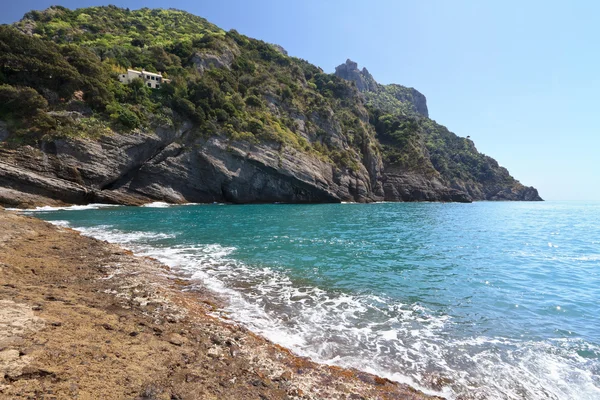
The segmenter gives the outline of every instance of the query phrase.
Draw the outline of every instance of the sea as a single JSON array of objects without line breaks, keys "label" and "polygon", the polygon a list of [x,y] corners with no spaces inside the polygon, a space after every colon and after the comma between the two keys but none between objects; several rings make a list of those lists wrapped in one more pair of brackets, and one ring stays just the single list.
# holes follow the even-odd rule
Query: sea
[{"label": "sea", "polygon": [[77,229],[85,235],[122,245],[140,255],[155,257],[189,280],[191,288],[207,287],[224,300],[221,313],[269,339],[315,361],[367,371],[449,399],[553,399],[600,400],[600,202],[547,202],[476,202],[471,204],[403,203],[293,205],[289,204],[233,205],[220,204],[173,206],[157,202],[144,207],[91,205],[62,208],[40,208],[30,213],[52,223]]}]

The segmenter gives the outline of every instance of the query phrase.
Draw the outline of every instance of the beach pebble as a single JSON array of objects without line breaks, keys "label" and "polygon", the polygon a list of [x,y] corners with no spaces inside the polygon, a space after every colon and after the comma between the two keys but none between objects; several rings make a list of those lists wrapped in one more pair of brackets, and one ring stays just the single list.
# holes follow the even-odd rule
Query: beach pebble
[{"label": "beach pebble", "polygon": [[114,330],[114,329],[110,324],[106,323],[105,323],[101,325],[105,330],[110,330],[108,331]]},{"label": "beach pebble", "polygon": [[162,335],[163,331],[161,328],[157,327],[154,327],[152,328],[156,336],[157,335],[159,336]]},{"label": "beach pebble", "polygon": [[282,373],[279,378],[280,380],[287,381],[291,380],[292,376],[292,373],[290,371],[286,371]]},{"label": "beach pebble", "polygon": [[217,358],[221,357],[222,353],[221,349],[217,347],[212,347],[207,351],[207,355],[212,358]]},{"label": "beach pebble", "polygon": [[232,357],[236,357],[239,353],[240,347],[233,343],[230,346],[229,351],[230,349],[230,354]]},{"label": "beach pebble", "polygon": [[212,343],[218,345],[223,345],[224,341],[223,337],[216,335],[211,335],[211,339],[210,337]]},{"label": "beach pebble", "polygon": [[169,334],[167,341],[172,344],[177,346],[181,346],[188,340],[182,336],[178,334],[171,334],[170,336]]}]

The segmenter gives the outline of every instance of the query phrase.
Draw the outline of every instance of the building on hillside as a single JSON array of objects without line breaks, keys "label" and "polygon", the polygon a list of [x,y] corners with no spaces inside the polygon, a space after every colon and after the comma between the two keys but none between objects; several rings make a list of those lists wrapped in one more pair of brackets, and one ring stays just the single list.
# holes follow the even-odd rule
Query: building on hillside
[{"label": "building on hillside", "polygon": [[134,79],[138,78],[142,79],[147,86],[153,89],[158,89],[162,83],[168,83],[171,81],[162,77],[162,74],[149,72],[144,70],[140,71],[128,69],[126,74],[119,74],[119,81],[124,84],[129,84]]}]

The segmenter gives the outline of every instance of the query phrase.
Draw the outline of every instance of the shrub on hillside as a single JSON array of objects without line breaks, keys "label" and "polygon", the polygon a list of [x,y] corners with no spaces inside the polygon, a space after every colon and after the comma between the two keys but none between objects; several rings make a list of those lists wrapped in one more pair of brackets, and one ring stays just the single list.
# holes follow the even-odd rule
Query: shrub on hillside
[{"label": "shrub on hillside", "polygon": [[37,114],[38,112],[47,108],[48,103],[36,90],[29,87],[16,87],[4,84],[0,86],[0,116],[6,116],[11,115],[15,117],[27,117]]}]

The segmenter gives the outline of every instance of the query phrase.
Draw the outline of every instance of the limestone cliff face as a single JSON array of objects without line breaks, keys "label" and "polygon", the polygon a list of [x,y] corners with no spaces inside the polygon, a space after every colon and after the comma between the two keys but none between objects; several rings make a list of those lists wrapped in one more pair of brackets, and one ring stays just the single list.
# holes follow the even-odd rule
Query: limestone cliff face
[{"label": "limestone cliff face", "polygon": [[361,92],[372,91],[376,91],[379,85],[365,67],[362,71],[358,69],[358,64],[350,59],[347,59],[346,63],[340,65],[336,67],[335,74],[339,77],[354,82],[357,88]]},{"label": "limestone cliff face", "polygon": [[[147,132],[120,134],[115,132],[93,139],[58,139],[41,143],[37,146],[0,146],[0,205],[26,207],[41,205],[108,203],[137,205],[153,201],[176,203],[197,202],[259,203],[270,202],[303,203],[397,201],[424,201],[469,202],[473,200],[541,200],[536,189],[517,184],[510,184],[509,172],[496,164],[488,179],[474,180],[446,179],[432,167],[428,172],[385,161],[376,142],[364,142],[359,168],[341,168],[314,155],[272,143],[251,143],[233,140],[216,134],[200,137],[194,134],[193,124],[188,122],[177,128],[156,128]],[[331,116],[312,116],[312,121],[327,133],[327,144],[333,148],[345,149],[350,147],[340,127]],[[306,115],[295,114],[297,133],[308,140],[314,140],[312,133],[305,127]],[[276,96],[267,104],[273,112],[289,112]],[[0,143],[10,136],[5,124],[0,123]],[[369,116],[364,108],[359,108],[361,121],[368,123]],[[352,64],[350,69],[337,68],[354,76],[357,69]],[[203,60],[214,58],[205,56],[197,62],[199,68],[205,67]],[[220,58],[220,68],[228,68],[226,58]],[[397,96],[405,101],[413,102],[421,94],[409,98]],[[371,88],[370,78],[359,84]],[[427,149],[423,147],[424,154],[429,157]],[[361,77],[370,76],[360,72]]]},{"label": "limestone cliff face", "polygon": [[385,170],[383,177],[383,184],[386,201],[392,201],[413,202],[417,201],[442,202],[458,202],[467,203],[472,201],[472,198],[463,190],[448,187],[438,178],[427,177],[422,174],[414,172],[410,172],[394,166],[388,166]]},{"label": "limestone cliff face", "polygon": [[215,136],[205,139],[194,139],[189,130],[189,125],[177,130],[159,129],[151,132],[132,135],[113,134],[96,139],[66,139],[47,142],[38,148],[26,146],[15,149],[0,149],[0,203],[8,206],[29,207],[42,204],[83,204],[97,202],[135,205],[155,201],[164,201],[172,203],[199,202],[259,203],[265,202],[314,203],[349,201],[364,202],[383,200],[381,189],[374,189],[369,171],[364,165],[356,171],[343,171],[315,157],[289,149],[267,144],[253,145],[243,142],[234,142]]}]

